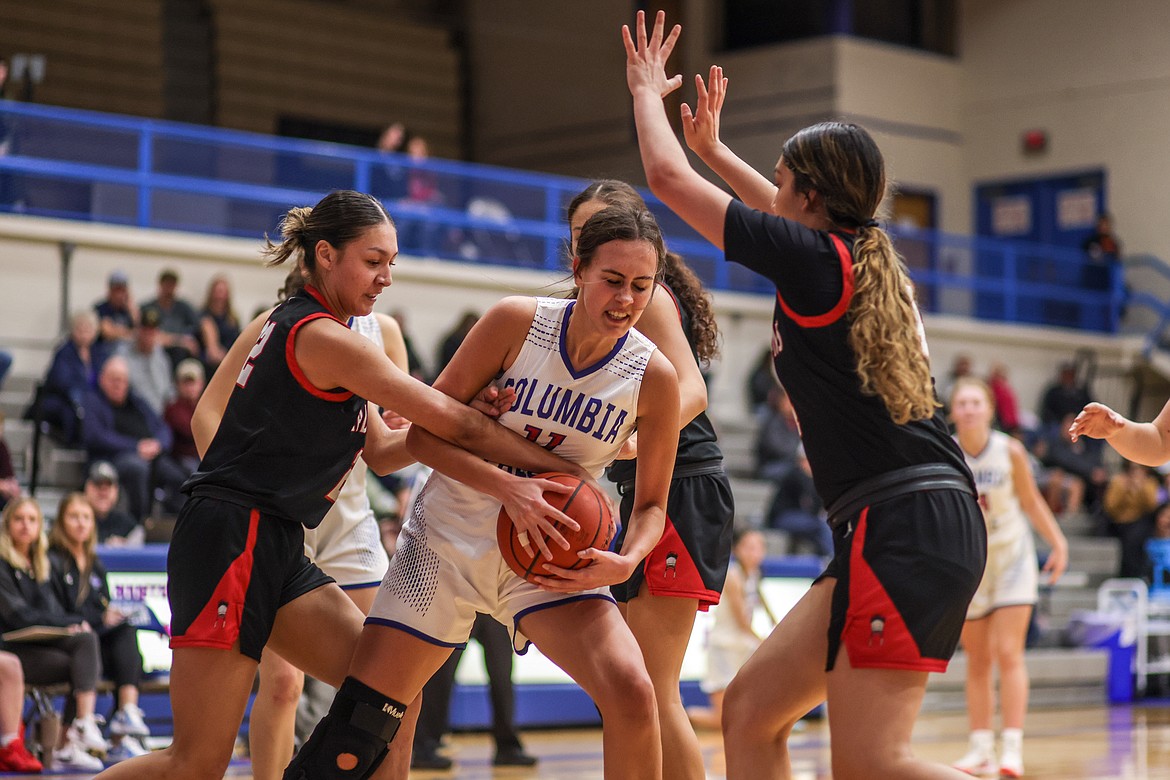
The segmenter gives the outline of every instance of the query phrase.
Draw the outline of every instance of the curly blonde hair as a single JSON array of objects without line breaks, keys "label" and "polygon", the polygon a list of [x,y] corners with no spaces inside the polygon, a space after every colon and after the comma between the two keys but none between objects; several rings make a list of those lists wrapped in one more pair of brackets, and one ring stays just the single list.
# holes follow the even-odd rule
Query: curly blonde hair
[{"label": "curly blonde hair", "polygon": [[854,291],[847,314],[850,324],[848,340],[855,357],[862,393],[879,396],[896,424],[929,418],[940,405],[935,396],[912,287],[903,262],[887,234],[873,219],[886,191],[884,160],[873,138],[860,126],[833,121],[804,128],[785,143],[781,160],[794,174],[796,191],[818,193],[835,228],[858,231],[853,247]]}]

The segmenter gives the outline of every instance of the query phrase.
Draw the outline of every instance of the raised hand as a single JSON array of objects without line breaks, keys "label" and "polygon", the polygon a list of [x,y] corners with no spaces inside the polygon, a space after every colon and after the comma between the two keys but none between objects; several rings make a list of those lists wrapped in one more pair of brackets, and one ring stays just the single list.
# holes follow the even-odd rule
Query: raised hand
[{"label": "raised hand", "polygon": [[710,69],[708,81],[705,85],[701,74],[696,74],[695,79],[697,96],[694,111],[685,102],[681,107],[682,124],[686,145],[704,159],[720,145],[719,129],[721,113],[726,95],[728,80],[724,75],[722,67],[713,65]]},{"label": "raised hand", "polygon": [[667,78],[665,69],[666,63],[681,32],[681,26],[676,24],[664,40],[665,20],[665,11],[658,11],[652,33],[648,40],[645,25],[645,12],[640,10],[637,14],[636,25],[637,44],[633,39],[628,25],[623,25],[622,34],[627,56],[627,82],[632,95],[644,90],[651,90],[661,98],[682,86],[682,74]]}]

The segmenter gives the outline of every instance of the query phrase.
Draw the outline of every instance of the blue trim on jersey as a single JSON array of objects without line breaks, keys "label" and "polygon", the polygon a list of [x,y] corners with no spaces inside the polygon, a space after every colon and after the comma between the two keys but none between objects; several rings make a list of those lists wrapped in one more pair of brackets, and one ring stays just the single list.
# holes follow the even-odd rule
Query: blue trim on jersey
[{"label": "blue trim on jersey", "polygon": [[344,591],[358,590],[377,587],[381,584],[381,580],[369,582],[345,585],[338,586]]},{"label": "blue trim on jersey", "polygon": [[601,368],[616,356],[624,345],[628,337],[628,332],[618,339],[612,350],[597,362],[579,371],[575,370],[568,356],[566,348],[566,336],[570,317],[576,302],[574,299],[567,305],[562,319],[559,349],[562,360],[567,370],[574,379],[579,379],[592,373]]},{"label": "blue trim on jersey", "polygon": [[454,643],[442,641],[405,624],[399,622],[386,619],[372,617],[368,617],[365,621],[365,625],[379,625],[397,629],[436,646],[452,648],[466,648],[467,641]]},{"label": "blue trim on jersey", "polygon": [[515,637],[519,630],[519,621],[527,615],[547,609],[579,601],[599,599],[608,601],[616,606],[616,601],[609,593],[590,593],[571,596],[560,600],[534,605],[517,613],[514,617],[512,638],[513,642],[513,648],[518,655],[525,655],[532,644],[531,640],[527,641],[524,647],[519,649],[515,648]]}]

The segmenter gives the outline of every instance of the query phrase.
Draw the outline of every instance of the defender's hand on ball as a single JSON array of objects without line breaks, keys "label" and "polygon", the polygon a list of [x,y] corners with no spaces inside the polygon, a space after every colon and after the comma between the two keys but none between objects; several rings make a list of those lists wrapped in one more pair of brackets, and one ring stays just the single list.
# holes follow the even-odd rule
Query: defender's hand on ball
[{"label": "defender's hand on ball", "polygon": [[553,555],[546,542],[551,542],[566,550],[570,549],[570,544],[557,527],[558,522],[574,532],[580,530],[579,524],[571,517],[547,501],[544,496],[545,491],[566,496],[574,491],[572,486],[537,477],[510,480],[509,489],[502,501],[503,508],[512,520],[518,540],[523,548],[530,556],[535,555],[533,544],[546,560],[553,560]]}]

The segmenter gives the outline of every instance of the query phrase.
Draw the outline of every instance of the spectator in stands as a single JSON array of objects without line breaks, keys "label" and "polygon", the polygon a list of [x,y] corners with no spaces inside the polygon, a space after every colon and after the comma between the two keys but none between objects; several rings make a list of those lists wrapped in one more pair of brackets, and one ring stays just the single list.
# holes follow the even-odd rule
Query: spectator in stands
[{"label": "spectator in stands", "polygon": [[0,772],[26,774],[35,774],[43,771],[43,765],[27,749],[23,737],[24,728],[22,720],[25,698],[25,680],[21,662],[18,656],[6,651],[0,651]]},{"label": "spectator in stands", "polygon": [[130,389],[144,400],[155,414],[161,415],[165,407],[175,396],[175,384],[172,378],[172,365],[162,345],[164,336],[160,328],[160,315],[155,308],[143,308],[139,325],[135,329],[131,346],[125,355],[130,374]]},{"label": "spectator in stands", "polygon": [[762,638],[753,627],[753,618],[757,609],[763,609],[771,625],[778,623],[759,588],[762,578],[761,566],[764,560],[766,547],[763,535],[757,530],[742,528],[735,532],[732,563],[729,568],[720,603],[712,609],[714,620],[707,634],[707,671],[700,686],[709,699],[709,707],[687,707],[687,714],[694,727],[717,730],[721,727],[723,697],[728,686],[738,671],[761,643]]},{"label": "spectator in stands", "polygon": [[190,358],[181,362],[176,370],[177,396],[166,408],[163,417],[173,435],[172,455],[188,473],[193,473],[199,464],[199,456],[192,431],[191,423],[194,412],[205,386],[205,375],[203,365],[196,359]]},{"label": "spectator in stands", "polygon": [[772,355],[770,347],[766,347],[761,352],[750,373],[746,388],[749,408],[755,418],[767,414],[767,408],[769,395],[773,388],[779,384],[775,374]]},{"label": "spectator in stands", "polygon": [[[469,637],[482,645],[488,679],[492,716],[492,734],[495,747],[493,766],[535,766],[537,759],[524,751],[514,723],[513,649],[511,637],[507,629],[491,616],[478,612]],[[453,760],[438,753],[442,738],[449,728],[450,702],[454,687],[456,670],[463,653],[463,647],[454,650],[443,665],[424,686],[422,703],[414,738],[411,765],[412,769],[450,769]]]},{"label": "spectator in stands", "polygon": [[1121,264],[1122,256],[1121,243],[1113,232],[1112,217],[1108,212],[1102,212],[1097,218],[1094,232],[1081,244],[1088,258],[1083,279],[1085,288],[1092,290],[1108,290],[1111,285],[1113,268]]},{"label": "spectator in stands", "polygon": [[90,467],[84,487],[85,496],[94,509],[99,543],[110,547],[140,546],[144,543],[145,529],[130,514],[119,506],[120,491],[118,473],[111,463],[104,461],[97,461]]},{"label": "spectator in stands", "polygon": [[213,372],[223,359],[240,333],[240,323],[231,303],[231,290],[227,277],[217,276],[211,280],[203,308],[200,314],[200,338],[202,349],[202,359],[208,370]]},{"label": "spectator in stands", "polygon": [[19,497],[22,493],[21,487],[17,479],[11,453],[6,440],[3,435],[3,428],[6,416],[0,411],[0,510],[10,501]]},{"label": "spectator in stands", "polygon": [[13,357],[12,353],[6,350],[0,349],[0,386],[2,386],[11,368],[13,361]]},{"label": "spectator in stands", "polygon": [[139,705],[139,683],[143,675],[142,657],[138,647],[136,628],[128,622],[125,615],[112,605],[106,570],[96,553],[97,543],[95,515],[93,507],[82,493],[70,493],[63,497],[49,537],[50,584],[57,599],[69,612],[80,615],[98,636],[103,676],[115,684],[116,710],[109,721],[109,731],[115,742],[106,758],[110,762],[144,754],[146,750],[138,740],[150,734]]},{"label": "spectator in stands", "polygon": [[199,355],[199,346],[197,338],[200,326],[200,319],[192,305],[176,294],[179,281],[178,273],[172,269],[163,269],[158,278],[157,297],[143,304],[142,308],[144,315],[147,310],[157,310],[159,317],[159,326],[162,332],[161,343],[171,361],[172,370],[182,359]]},{"label": "spectator in stands", "polygon": [[949,401],[955,384],[960,378],[972,376],[972,365],[971,358],[964,354],[959,354],[954,357],[950,371],[939,384],[938,395],[945,408]]},{"label": "spectator in stands", "polygon": [[997,427],[1004,432],[1015,436],[1021,427],[1021,421],[1017,396],[1007,377],[1007,370],[1005,364],[996,362],[992,364],[987,383],[993,396]]},{"label": "spectator in stands", "polygon": [[1068,414],[1036,444],[1036,455],[1048,470],[1044,496],[1053,512],[1071,514],[1079,512],[1084,505],[1092,510],[1097,508],[1109,479],[1109,474],[1101,460],[1101,450],[1086,441],[1079,441],[1073,437],[1069,429],[1076,415]]},{"label": "spectator in stands", "polygon": [[180,503],[178,489],[188,475],[168,454],[173,440],[170,431],[160,416],[154,413],[145,400],[129,388],[129,371],[125,357],[115,355],[107,360],[100,372],[97,391],[87,391],[83,403],[85,418],[83,443],[91,460],[109,460],[117,469],[122,487],[127,493],[130,514],[140,523],[150,512],[154,487],[161,487],[171,508]]},{"label": "spectator in stands", "polygon": [[451,330],[444,334],[436,359],[435,376],[441,374],[453,357],[467,335],[479,319],[479,314],[469,310],[464,312]]},{"label": "spectator in stands", "polygon": [[67,681],[71,683],[76,716],[63,736],[62,742],[54,751],[54,761],[64,768],[92,771],[102,770],[101,760],[89,754],[90,750],[105,753],[107,746],[95,719],[96,686],[100,668],[100,656],[97,637],[80,614],[67,611],[56,598],[49,583],[50,571],[41,509],[33,498],[23,498],[8,505],[3,512],[3,526],[0,530],[0,629],[6,632],[35,627],[46,628],[45,634],[55,633],[59,636],[43,636],[25,641],[6,641],[5,647],[20,658],[26,680],[32,685],[49,685]]},{"label": "spectator in stands", "polygon": [[803,447],[798,443],[794,456],[794,467],[790,469],[777,481],[775,494],[769,507],[765,523],[768,528],[784,532],[791,537],[793,544],[803,540],[813,544],[816,554],[823,557],[833,555],[833,538],[823,503],[814,485],[811,468]]},{"label": "spectator in stands", "polygon": [[133,334],[133,330],[138,320],[138,310],[130,293],[128,276],[123,272],[117,269],[109,275],[107,285],[107,298],[95,304],[94,308],[99,320],[99,341],[105,344],[110,351],[118,351],[129,344]]},{"label": "spectator in stands", "polygon": [[1110,479],[1105,490],[1102,507],[1110,535],[1120,539],[1121,555],[1118,577],[1142,577],[1146,571],[1144,545],[1151,534],[1154,520],[1153,514],[1158,504],[1158,481],[1146,466],[1126,460],[1122,469]]},{"label": "spectator in stands", "polygon": [[58,433],[63,444],[76,444],[80,437],[80,413],[82,398],[86,390],[96,388],[98,372],[110,352],[109,342],[98,342],[98,317],[93,311],[84,310],[73,314],[69,338],[55,351],[43,384],[39,400],[41,417]]},{"label": "spectator in stands", "polygon": [[[439,186],[437,174],[424,165],[429,158],[429,144],[423,136],[413,135],[406,142],[405,151],[411,163],[406,173],[406,201],[414,206],[430,207],[443,204],[444,198]],[[425,215],[420,217],[414,216],[407,221],[400,237],[400,244],[404,252],[411,251],[418,253],[434,253],[436,249],[437,228]]]},{"label": "spectator in stands", "polygon": [[796,453],[801,443],[799,428],[793,407],[786,391],[779,383],[775,382],[769,392],[766,407],[760,419],[754,450],[755,454],[755,476],[760,479],[768,479],[778,483],[796,466]]},{"label": "spectator in stands", "polygon": [[1043,426],[1050,427],[1058,424],[1068,415],[1076,415],[1091,401],[1087,386],[1078,381],[1076,364],[1070,361],[1060,363],[1057,376],[1046,388],[1043,392],[1040,409],[1040,416]]},{"label": "spectator in stands", "polygon": [[403,338],[406,347],[409,373],[420,381],[429,382],[429,378],[425,366],[413,344],[413,340],[407,329],[407,316],[404,310],[398,309],[390,314],[398,322]]},{"label": "spectator in stands", "polygon": [[383,131],[379,138],[377,145],[378,151],[386,153],[401,153],[404,149],[407,135],[405,125],[400,122],[394,122],[387,126]]}]

